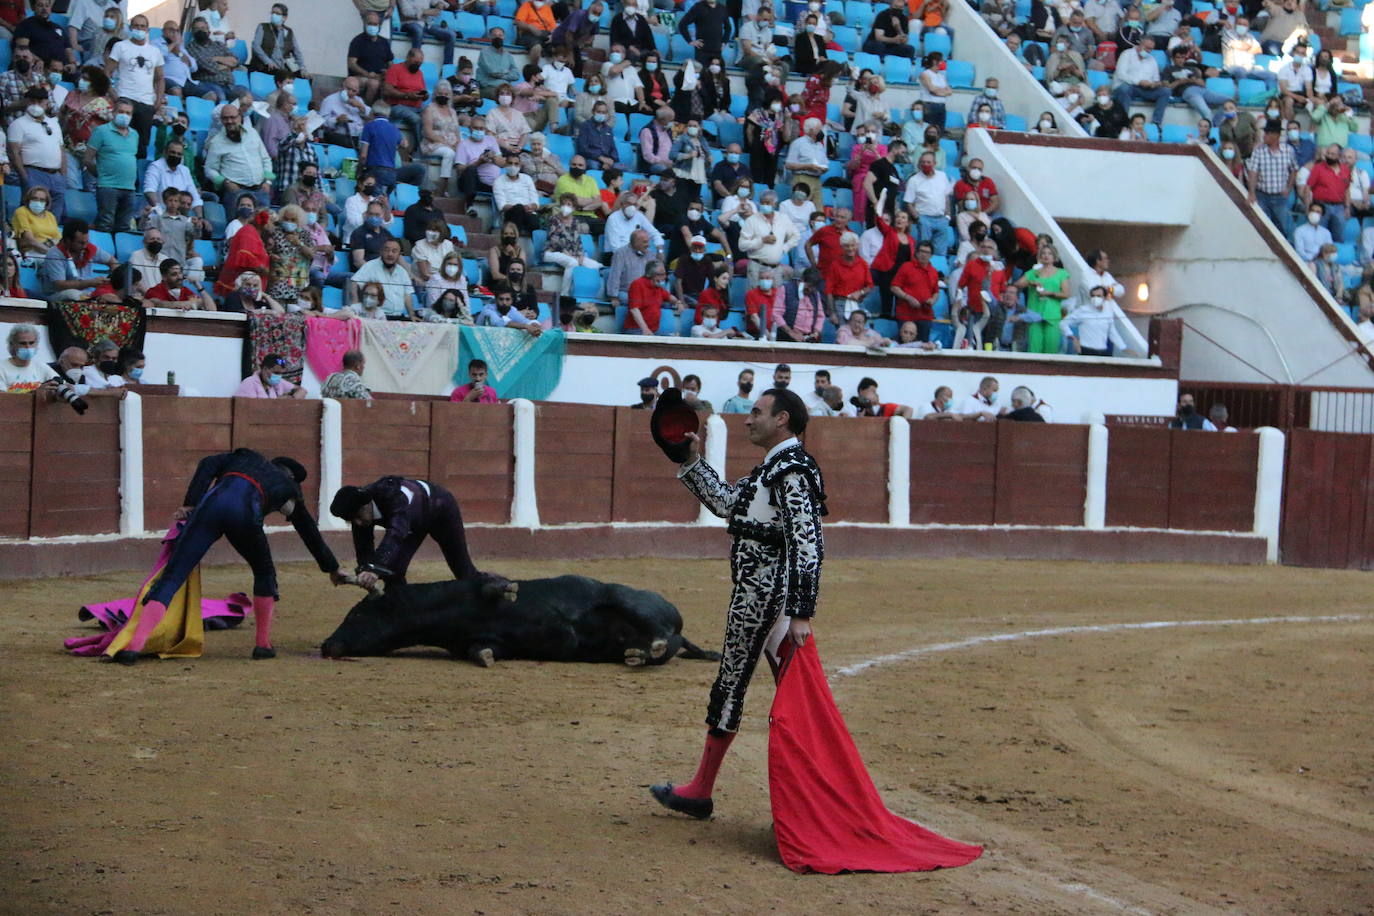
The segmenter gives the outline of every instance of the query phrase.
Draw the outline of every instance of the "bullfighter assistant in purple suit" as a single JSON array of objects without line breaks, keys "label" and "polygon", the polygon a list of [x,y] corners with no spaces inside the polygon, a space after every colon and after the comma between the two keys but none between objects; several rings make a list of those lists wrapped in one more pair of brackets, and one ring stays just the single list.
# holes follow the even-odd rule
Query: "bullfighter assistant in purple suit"
[{"label": "bullfighter assistant in purple suit", "polygon": [[[491,587],[483,592],[494,598],[511,589],[511,584],[501,577],[481,573],[474,566],[467,547],[464,525],[457,500],[447,489],[429,481],[387,476],[363,487],[344,486],[336,494],[329,508],[332,514],[350,523],[358,561],[358,584],[370,588],[379,579],[390,589],[406,584],[406,573],[414,555],[426,537],[432,537],[438,544],[455,580],[475,579],[486,580]],[[373,529],[379,526],[386,530],[380,545],[375,544]]]}]

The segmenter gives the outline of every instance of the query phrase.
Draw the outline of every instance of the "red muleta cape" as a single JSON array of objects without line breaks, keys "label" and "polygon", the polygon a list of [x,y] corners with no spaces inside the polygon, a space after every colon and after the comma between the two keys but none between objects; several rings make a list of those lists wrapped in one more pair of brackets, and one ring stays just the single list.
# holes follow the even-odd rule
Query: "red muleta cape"
[{"label": "red muleta cape", "polygon": [[965,865],[982,855],[982,847],[951,840],[890,812],[884,805],[862,761],[829,689],[813,638],[799,649],[784,641],[782,669],[770,716],[769,751],[769,779],[775,834],[783,864],[798,873],[887,872],[921,871]]}]

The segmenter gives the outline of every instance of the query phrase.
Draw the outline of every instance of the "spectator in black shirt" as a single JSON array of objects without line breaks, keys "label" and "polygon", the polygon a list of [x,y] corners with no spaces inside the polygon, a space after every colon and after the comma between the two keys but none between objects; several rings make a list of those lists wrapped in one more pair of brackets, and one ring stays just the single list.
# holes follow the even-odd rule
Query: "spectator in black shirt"
[{"label": "spectator in black shirt", "polygon": [[403,216],[403,237],[413,244],[424,239],[426,231],[434,220],[447,223],[445,215],[434,207],[432,189],[420,189],[417,201],[405,210]]},{"label": "spectator in black shirt", "polygon": [[74,69],[76,64],[74,53],[69,46],[64,29],[51,20],[52,0],[35,0],[32,4],[32,15],[20,21],[14,32],[15,43],[27,39],[31,53],[46,64],[55,61]]},{"label": "spectator in black shirt", "polygon": [[653,225],[666,236],[673,234],[685,219],[686,202],[683,198],[682,189],[678,188],[676,176],[671,172],[665,172],[649,195],[655,203]]},{"label": "spectator in black shirt", "polygon": [[369,12],[365,18],[364,32],[354,37],[349,44],[347,55],[348,74],[357,77],[364,98],[369,104],[376,101],[380,93],[384,76],[392,61],[392,52],[389,40],[380,36],[380,19],[377,13]]},{"label": "spectator in black shirt", "polygon": [[532,311],[537,313],[538,309],[537,292],[534,286],[526,283],[526,265],[522,259],[513,259],[507,268],[505,288],[513,294],[513,307],[522,314]]},{"label": "spectator in black shirt", "polygon": [[689,240],[695,237],[706,239],[713,239],[722,245],[724,257],[728,260],[733,260],[728,239],[724,231],[712,223],[701,200],[687,201],[685,218],[664,230],[668,243],[667,261],[669,263],[686,253]]},{"label": "spectator in black shirt", "polygon": [[737,143],[731,143],[726,148],[725,155],[711,170],[708,176],[708,181],[714,194],[717,205],[726,197],[733,194],[740,179],[748,179],[752,177],[749,165],[742,162],[742,147]]},{"label": "spectator in black shirt", "polygon": [[[695,48],[697,61],[705,63],[712,57],[719,57],[722,52],[722,46],[732,38],[733,29],[729,13],[725,5],[716,0],[700,0],[678,22],[678,33]],[[695,25],[695,37],[688,29]]]},{"label": "spectator in black shirt", "polygon": [[911,59],[915,57],[915,49],[911,46],[908,31],[908,12],[905,0],[891,0],[888,8],[878,13],[874,19],[872,28],[863,46],[863,52],[884,56],[891,54]]},{"label": "spectator in black shirt", "polygon": [[1098,123],[1093,135],[1099,138],[1118,139],[1121,131],[1129,122],[1129,113],[1114,101],[1108,86],[1100,86],[1097,91],[1095,104],[1088,108],[1086,113]]},{"label": "spectator in black shirt", "polygon": [[375,200],[368,203],[364,225],[353,231],[348,240],[350,251],[350,260],[354,270],[362,267],[364,263],[380,256],[382,244],[393,237],[383,223],[385,208],[380,201]]}]

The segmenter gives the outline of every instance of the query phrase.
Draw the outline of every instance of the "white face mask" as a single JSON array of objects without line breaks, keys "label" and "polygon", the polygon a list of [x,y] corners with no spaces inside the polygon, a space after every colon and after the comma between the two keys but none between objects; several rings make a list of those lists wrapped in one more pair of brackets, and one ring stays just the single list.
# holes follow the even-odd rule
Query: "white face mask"
[{"label": "white face mask", "polygon": [[565,204],[560,206],[560,213],[564,216],[570,216],[574,211],[574,206]]},{"label": "white face mask", "polygon": [[451,277],[456,276],[459,272],[459,266],[456,264],[446,264],[443,268],[444,275]]},{"label": "white face mask", "polygon": [[431,245],[438,244],[440,237],[440,232],[429,229],[426,233],[426,239]]},{"label": "white face mask", "polygon": [[512,101],[512,97],[509,95],[502,95],[498,97],[498,101],[499,105],[504,106],[509,106]]},{"label": "white face mask", "polygon": [[379,305],[378,298],[374,295],[369,295],[364,297],[363,298],[363,303],[366,308],[370,309],[374,309]]},{"label": "white face mask", "polygon": [[1093,296],[1090,300],[1091,305],[1095,308],[1099,309],[1103,308],[1105,301],[1101,296]]},{"label": "white face mask", "polygon": [[714,329],[718,323],[718,319],[712,318],[703,318],[702,322],[702,326],[707,329]]},{"label": "white face mask", "polygon": [[1047,119],[1039,121],[1039,126],[1042,131],[1047,131],[1053,128],[1053,122]]},{"label": "white face mask", "polygon": [[688,220],[695,221],[700,220],[702,216],[702,211],[696,209],[687,211]]},{"label": "white face mask", "polygon": [[718,75],[722,68],[718,65],[713,64],[708,67],[709,72],[714,75]]},{"label": "white face mask", "polygon": [[969,178],[975,182],[980,180],[983,175],[983,170],[975,168],[969,170]]},{"label": "white face mask", "polygon": [[1313,212],[1308,214],[1308,222],[1312,225],[1317,225],[1321,222],[1322,216],[1321,214]]}]

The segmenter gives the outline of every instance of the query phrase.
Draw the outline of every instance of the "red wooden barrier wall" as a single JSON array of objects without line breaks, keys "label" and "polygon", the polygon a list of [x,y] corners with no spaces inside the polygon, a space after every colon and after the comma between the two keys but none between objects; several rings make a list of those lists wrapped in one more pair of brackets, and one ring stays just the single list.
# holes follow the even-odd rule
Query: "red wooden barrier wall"
[{"label": "red wooden barrier wall", "polygon": [[252,448],[269,459],[280,456],[293,457],[307,469],[308,477],[303,486],[311,511],[316,510],[315,495],[319,493],[319,458],[321,442],[321,423],[322,403],[316,400],[235,398],[233,402],[232,448]]},{"label": "red wooden barrier wall", "polygon": [[430,477],[431,405],[429,401],[383,400],[368,401],[342,400],[342,479],[344,484],[361,486],[387,475],[399,475],[414,478]]},{"label": "red wooden barrier wall", "polygon": [[911,423],[910,467],[911,471],[910,520],[912,524],[954,524],[989,525],[994,522],[996,489],[998,423],[940,422],[932,421]]},{"label": "red wooden barrier wall", "polygon": [[820,465],[827,495],[828,522],[840,521],[882,523],[888,521],[888,490],[887,483],[889,431],[887,422],[876,418],[865,420],[837,417],[822,417],[809,420],[805,433],[805,446]]},{"label": "red wooden barrier wall", "polygon": [[603,406],[544,403],[537,406],[536,435],[536,493],[541,523],[546,524],[609,522],[611,518],[615,424],[615,407]]},{"label": "red wooden barrier wall", "polygon": [[161,532],[170,524],[172,512],[181,505],[198,462],[207,455],[228,451],[232,448],[234,400],[226,398],[147,397],[142,399],[144,462],[144,506],[145,528]]},{"label": "red wooden barrier wall", "polygon": [[429,478],[451,490],[457,497],[465,521],[504,524],[510,523],[514,480],[513,415],[512,406],[436,402],[432,406],[432,425],[429,437]]},{"label": "red wooden barrier wall", "polygon": [[41,401],[34,403],[32,467],[39,470],[32,481],[30,537],[51,537],[73,534],[113,533],[119,530],[120,488],[119,397],[89,397],[89,409],[81,416],[64,404]]},{"label": "red wooden barrier wall", "polygon": [[[27,538],[29,534],[30,497],[32,482],[33,455],[32,450],[33,420],[36,398],[25,395],[7,395],[0,392],[0,537],[13,538]],[[46,406],[67,410],[66,404]]]},{"label": "red wooden barrier wall", "polygon": [[1361,569],[1374,568],[1374,549],[1371,544],[1374,525],[1374,441],[1370,436],[1295,429],[1289,433],[1285,471],[1285,488],[1280,537],[1281,560],[1288,565]]},{"label": "red wooden barrier wall", "polygon": [[995,523],[1002,524],[1078,526],[1083,524],[1087,473],[1087,427],[1080,425],[1057,425],[1006,421],[993,424],[997,429],[997,457]]},{"label": "red wooden barrier wall", "polygon": [[1251,433],[1214,433],[1153,427],[1111,426],[1109,433],[1107,505],[1106,521],[1109,526],[1154,527],[1189,530],[1252,531],[1258,452],[1258,435]]},{"label": "red wooden barrier wall", "polygon": [[667,459],[652,439],[649,429],[650,411],[616,406],[611,519],[615,521],[640,522],[692,522],[698,517],[700,503],[676,478],[677,466]]}]

